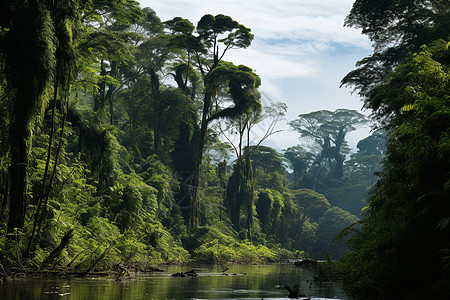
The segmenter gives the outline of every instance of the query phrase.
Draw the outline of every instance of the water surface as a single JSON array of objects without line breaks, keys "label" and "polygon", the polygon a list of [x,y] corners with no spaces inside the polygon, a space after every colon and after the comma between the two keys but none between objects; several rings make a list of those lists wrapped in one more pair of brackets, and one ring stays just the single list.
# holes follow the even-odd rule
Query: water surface
[{"label": "water surface", "polygon": [[52,299],[65,300],[95,300],[172,299],[259,299],[287,299],[288,293],[283,287],[288,284],[291,288],[298,283],[300,289],[300,293],[313,299],[322,299],[327,298],[349,300],[343,293],[341,283],[314,283],[313,272],[296,267],[291,264],[273,264],[271,265],[228,265],[229,269],[225,272],[228,276],[223,275],[221,267],[217,266],[196,268],[198,276],[194,278],[171,277],[172,273],[189,271],[191,268],[184,266],[172,266],[164,268],[162,273],[143,273],[137,274],[135,279],[116,282],[115,277],[101,277],[89,276],[85,278],[64,278],[50,279],[28,278],[9,280],[3,280],[0,284],[0,300],[48,300]]}]

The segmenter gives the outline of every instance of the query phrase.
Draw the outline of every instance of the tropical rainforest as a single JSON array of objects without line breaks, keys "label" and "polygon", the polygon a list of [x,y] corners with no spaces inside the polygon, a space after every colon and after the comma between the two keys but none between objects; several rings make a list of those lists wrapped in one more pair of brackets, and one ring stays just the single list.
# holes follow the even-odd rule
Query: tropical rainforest
[{"label": "tropical rainforest", "polygon": [[[374,43],[374,53],[358,62],[356,69],[343,78],[342,84],[352,86],[372,113],[371,119],[352,109],[320,110],[301,114],[287,124],[301,136],[298,144],[282,150],[269,147],[263,142],[280,131],[276,128],[288,109],[284,103],[271,101],[266,106],[258,89],[262,81],[251,67],[227,61],[227,53],[249,47],[254,37],[250,29],[228,15],[204,15],[199,21],[177,17],[163,22],[151,8],[141,8],[134,0],[31,1],[3,1],[0,5],[0,269],[2,275],[38,270],[87,273],[96,270],[109,270],[120,264],[144,269],[163,263],[182,263],[194,260],[211,263],[240,262],[270,262],[302,256],[339,259],[348,294],[361,299],[419,299],[428,294],[449,299],[450,263],[450,123],[449,50],[450,6],[447,1],[356,0],[345,24],[358,28]],[[372,122],[372,134],[358,142],[356,151],[351,151],[346,138],[349,133]],[[256,125],[266,133],[254,135]]]},{"label": "tropical rainforest", "polygon": [[346,272],[347,291],[357,299],[399,299],[450,298],[450,97],[450,42],[450,6],[448,1],[380,1],[356,0],[345,24],[359,28],[373,43],[375,52],[357,63],[357,68],[343,79],[341,83],[353,86],[363,99],[378,127],[388,134],[386,154],[378,181],[370,194],[368,207],[364,209],[362,219],[358,224],[361,228],[349,227],[346,231],[352,237],[349,242],[351,252],[342,259]]}]

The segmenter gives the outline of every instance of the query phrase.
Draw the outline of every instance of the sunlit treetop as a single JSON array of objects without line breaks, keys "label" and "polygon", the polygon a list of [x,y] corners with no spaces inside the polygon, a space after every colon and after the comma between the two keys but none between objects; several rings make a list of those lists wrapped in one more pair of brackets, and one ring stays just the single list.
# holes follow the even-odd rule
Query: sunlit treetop
[{"label": "sunlit treetop", "polygon": [[[221,14],[214,16],[207,14],[198,22],[197,29],[199,36],[204,42],[207,47],[212,47],[217,45],[217,42],[222,42],[229,48],[233,47],[242,48],[249,47],[253,38],[253,34],[251,34],[250,29],[240,24],[230,17]],[[224,37],[220,38],[221,35],[225,35]]]}]

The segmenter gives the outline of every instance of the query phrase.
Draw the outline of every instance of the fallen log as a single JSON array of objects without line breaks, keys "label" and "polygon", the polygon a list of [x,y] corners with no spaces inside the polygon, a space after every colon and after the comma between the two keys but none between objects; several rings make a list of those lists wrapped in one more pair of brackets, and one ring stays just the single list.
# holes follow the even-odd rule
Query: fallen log
[{"label": "fallen log", "polygon": [[52,262],[61,252],[69,243],[74,234],[73,233],[74,229],[70,229],[62,238],[60,243],[47,257],[41,264],[41,267],[44,267]]}]

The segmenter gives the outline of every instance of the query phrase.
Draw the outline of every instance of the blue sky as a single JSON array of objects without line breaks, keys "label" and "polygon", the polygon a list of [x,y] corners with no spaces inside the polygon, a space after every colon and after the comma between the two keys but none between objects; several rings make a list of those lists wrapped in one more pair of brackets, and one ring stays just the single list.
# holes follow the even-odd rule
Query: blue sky
[{"label": "blue sky", "polygon": [[[343,27],[344,20],[351,8],[353,0],[328,0],[324,1],[310,0],[219,0],[140,0],[141,7],[151,7],[163,22],[177,16],[189,19],[195,25],[204,14],[226,14],[252,30],[255,37],[251,46],[246,49],[232,50],[225,56],[225,60],[251,67],[262,79],[261,90],[264,96],[263,103],[282,101],[288,105],[286,121],[294,119],[300,114],[322,109],[333,110],[343,108],[360,110],[362,106],[361,100],[351,93],[350,88],[339,88],[340,79],[353,69],[356,62],[372,52],[371,44],[357,29]],[[299,143],[297,133],[290,131],[285,122],[280,122],[277,127],[285,131],[271,137],[265,144],[278,149],[284,149]],[[369,134],[367,128],[349,135],[350,146],[354,146],[358,140]]]}]

